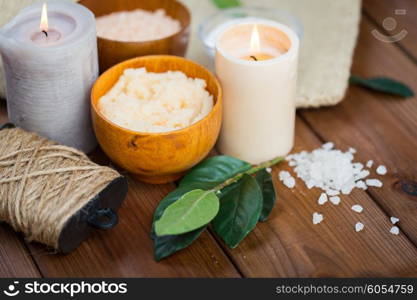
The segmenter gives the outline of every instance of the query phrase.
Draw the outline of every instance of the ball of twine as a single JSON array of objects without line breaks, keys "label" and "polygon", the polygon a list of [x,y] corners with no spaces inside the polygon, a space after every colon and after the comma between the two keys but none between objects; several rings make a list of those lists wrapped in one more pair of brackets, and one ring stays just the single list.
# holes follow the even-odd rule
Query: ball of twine
[{"label": "ball of twine", "polygon": [[17,231],[23,232],[29,241],[37,241],[58,249],[59,236],[67,221],[113,180],[120,176],[117,171],[107,167],[100,166],[92,162],[84,153],[69,147],[63,146],[34,134],[18,128],[0,130],[0,220],[7,222]]}]

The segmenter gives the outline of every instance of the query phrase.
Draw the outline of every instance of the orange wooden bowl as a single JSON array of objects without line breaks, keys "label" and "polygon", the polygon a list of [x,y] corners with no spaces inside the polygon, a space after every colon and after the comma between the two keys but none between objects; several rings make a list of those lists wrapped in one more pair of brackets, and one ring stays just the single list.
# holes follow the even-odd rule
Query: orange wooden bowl
[{"label": "orange wooden bowl", "polygon": [[[213,74],[203,67],[182,57],[157,55],[140,57],[123,62],[111,68],[99,77],[93,87],[91,95],[91,106],[93,126],[99,143],[106,154],[118,165],[132,173],[136,179],[150,183],[165,183],[174,181],[181,177],[185,171],[197,164],[204,158],[214,146],[220,131],[222,116],[222,92],[219,82]],[[138,132],[123,128],[106,119],[97,108],[98,100],[109,91],[119,79],[125,69],[130,68],[146,67],[147,71],[161,73],[171,70],[183,71],[188,77],[204,79],[207,83],[207,90],[213,96],[214,104],[212,111],[203,119],[186,128],[174,131],[162,133],[152,133]]]},{"label": "orange wooden bowl", "polygon": [[129,42],[117,41],[98,37],[98,44],[100,72],[103,72],[114,65],[123,61],[139,56],[159,54],[166,54],[184,56],[189,42],[191,16],[189,10],[182,4],[175,0],[104,0],[82,0],[78,2],[90,9],[94,14],[97,17],[120,11],[129,11],[139,9],[154,11],[157,9],[164,9],[168,15],[177,20],[181,23],[181,30],[177,33],[168,37],[156,40],[141,42]]}]

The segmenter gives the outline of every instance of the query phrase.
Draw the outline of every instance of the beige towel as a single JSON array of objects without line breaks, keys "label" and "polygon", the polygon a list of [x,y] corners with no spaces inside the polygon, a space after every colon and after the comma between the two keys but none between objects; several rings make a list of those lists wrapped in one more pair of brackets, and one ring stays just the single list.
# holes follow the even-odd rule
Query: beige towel
[{"label": "beige towel", "polygon": [[[341,101],[344,96],[347,87],[353,52],[358,32],[358,27],[360,16],[361,0],[242,0],[245,5],[265,6],[272,7],[291,12],[301,21],[304,31],[301,43],[301,48],[299,68],[298,92],[297,107],[316,107],[326,105],[334,105]],[[204,19],[218,10],[210,0],[181,0],[191,9],[193,22],[193,33],[187,57],[209,67],[210,62],[196,34],[198,25]],[[23,7],[29,4],[41,0],[0,0],[0,26],[5,23]],[[0,72],[0,97],[4,97],[4,81],[3,72]],[[103,5],[109,0],[103,0]]]}]

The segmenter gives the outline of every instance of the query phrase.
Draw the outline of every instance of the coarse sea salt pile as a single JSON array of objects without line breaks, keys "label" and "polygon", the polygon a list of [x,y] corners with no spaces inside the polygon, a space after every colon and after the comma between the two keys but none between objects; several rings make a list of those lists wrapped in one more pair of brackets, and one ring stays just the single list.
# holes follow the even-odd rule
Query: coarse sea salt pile
[{"label": "coarse sea salt pile", "polygon": [[[342,194],[349,195],[354,188],[366,189],[367,186],[382,187],[382,182],[377,179],[369,179],[364,181],[370,174],[369,170],[365,169],[364,164],[353,161],[356,150],[352,148],[345,152],[335,149],[333,143],[330,142],[323,145],[322,147],[311,152],[303,151],[299,153],[288,155],[287,159],[297,175],[297,177],[303,180],[309,189],[316,187],[322,189],[328,196],[333,197],[334,203],[339,203],[338,195]],[[386,168],[380,165],[379,169],[380,173],[386,173]]]},{"label": "coarse sea salt pile", "polygon": [[101,16],[96,19],[97,35],[104,38],[113,40],[131,42],[137,42],[161,39],[175,34],[180,31],[181,25],[179,21],[172,18],[166,14],[165,10],[161,9],[156,10],[153,12],[140,9],[130,11],[124,11],[112,13],[107,15]]},{"label": "coarse sea salt pile", "polygon": [[[340,205],[342,195],[348,195],[356,188],[365,190],[369,187],[382,187],[383,183],[378,179],[366,179],[370,174],[370,169],[374,164],[373,160],[367,161],[366,165],[359,162],[354,162],[354,156],[356,149],[350,148],[345,152],[334,148],[334,144],[331,141],[322,145],[322,147],[311,152],[303,151],[299,153],[288,155],[286,159],[297,175],[304,182],[308,189],[319,188],[323,191],[317,201],[321,206],[328,202],[328,201],[334,205]],[[296,184],[295,179],[289,171],[279,171],[279,179],[289,188],[294,188]],[[313,216],[313,224],[316,225],[320,223],[324,220],[323,214],[314,211]],[[375,169],[376,174],[381,175],[387,174],[387,169],[385,165],[380,165]],[[350,209],[359,214],[363,212],[364,208],[360,204],[355,204]],[[362,222],[357,222],[354,227],[356,232],[362,231],[365,226]],[[399,235],[399,228],[396,226],[390,228],[390,234]],[[390,217],[391,223],[394,225],[400,220],[395,217]]]}]

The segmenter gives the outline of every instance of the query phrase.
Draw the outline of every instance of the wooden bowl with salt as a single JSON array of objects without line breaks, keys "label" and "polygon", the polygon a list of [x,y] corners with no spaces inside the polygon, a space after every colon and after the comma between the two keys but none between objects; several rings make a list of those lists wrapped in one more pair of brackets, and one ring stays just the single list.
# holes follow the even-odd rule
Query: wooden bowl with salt
[{"label": "wooden bowl with salt", "polygon": [[[189,10],[177,0],[114,0],[110,1],[96,0],[82,0],[78,2],[92,11],[97,18],[119,12],[129,12],[139,9],[151,12],[161,9],[165,12],[167,16],[180,22],[180,30],[169,36],[162,38],[143,41],[122,41],[114,39],[110,39],[98,36],[99,65],[101,73],[116,64],[131,58],[147,55],[164,54],[180,56],[184,56],[186,52],[189,40],[191,16]],[[136,30],[148,30],[145,28],[139,28]]]},{"label": "wooden bowl with salt", "polygon": [[[104,151],[116,164],[130,172],[135,179],[150,183],[159,184],[171,182],[178,179],[190,168],[197,164],[206,157],[215,144],[219,134],[222,118],[222,92],[220,84],[214,75],[204,67],[190,60],[175,56],[157,55],[138,57],[121,63],[111,68],[101,75],[94,85],[91,94],[91,106],[93,126],[99,143]],[[170,71],[182,71],[187,77],[204,79],[206,83],[206,89],[213,98],[213,107],[207,115],[192,125],[178,130],[158,133],[140,132],[124,128],[114,123],[104,116],[99,107],[99,100],[113,87],[125,70],[131,68],[146,68],[147,72],[163,73]]]}]

